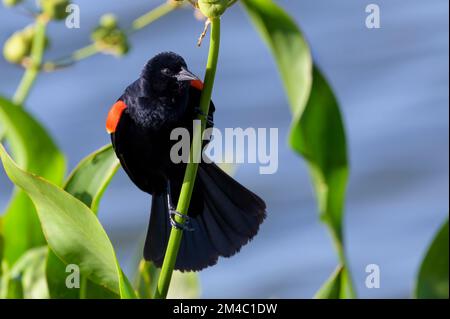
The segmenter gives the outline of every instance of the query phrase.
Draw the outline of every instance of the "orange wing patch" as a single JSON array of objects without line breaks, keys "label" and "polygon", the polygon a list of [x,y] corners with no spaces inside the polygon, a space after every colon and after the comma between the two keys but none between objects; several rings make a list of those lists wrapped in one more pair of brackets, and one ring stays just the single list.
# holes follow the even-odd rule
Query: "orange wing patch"
[{"label": "orange wing patch", "polygon": [[127,106],[123,101],[119,100],[113,105],[108,114],[108,116],[106,122],[106,129],[109,134],[113,133],[115,132],[123,112],[127,107]]},{"label": "orange wing patch", "polygon": [[200,80],[195,80],[191,81],[191,86],[199,90],[203,90],[204,86],[203,82]]}]

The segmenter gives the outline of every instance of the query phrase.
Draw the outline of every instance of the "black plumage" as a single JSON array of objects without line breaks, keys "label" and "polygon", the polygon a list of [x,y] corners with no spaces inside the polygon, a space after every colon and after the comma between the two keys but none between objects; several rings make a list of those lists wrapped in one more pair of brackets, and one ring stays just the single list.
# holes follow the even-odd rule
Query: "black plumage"
[{"label": "black plumage", "polygon": [[[176,208],[186,167],[184,163],[174,164],[170,158],[170,150],[177,141],[170,141],[170,134],[173,129],[179,127],[187,128],[192,135],[192,121],[197,117],[201,92],[198,88],[191,85],[192,81],[199,81],[188,70],[183,58],[173,53],[163,53],[156,56],[146,64],[139,79],[130,85],[120,98],[126,105],[115,130],[111,134],[112,143],[122,166],[132,181],[143,191],[152,195],[152,206],[149,226],[144,251],[145,259],[151,261],[158,267],[162,265],[171,227],[169,211],[168,195]],[[215,264],[219,256],[230,257],[256,235],[266,215],[266,206],[263,200],[230,177],[214,164],[200,163],[199,169],[188,213],[192,230],[184,232],[175,268],[184,271],[196,271]],[[212,101],[208,118],[212,121],[215,108]]]}]

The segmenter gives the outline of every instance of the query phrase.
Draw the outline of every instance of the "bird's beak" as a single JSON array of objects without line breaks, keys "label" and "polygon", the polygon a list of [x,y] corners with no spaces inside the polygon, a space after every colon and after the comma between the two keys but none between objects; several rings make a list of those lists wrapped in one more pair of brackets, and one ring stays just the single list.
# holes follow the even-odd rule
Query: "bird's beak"
[{"label": "bird's beak", "polygon": [[180,72],[174,77],[180,82],[186,81],[190,81],[199,80],[197,76],[196,76],[188,70],[184,68],[182,68]]}]

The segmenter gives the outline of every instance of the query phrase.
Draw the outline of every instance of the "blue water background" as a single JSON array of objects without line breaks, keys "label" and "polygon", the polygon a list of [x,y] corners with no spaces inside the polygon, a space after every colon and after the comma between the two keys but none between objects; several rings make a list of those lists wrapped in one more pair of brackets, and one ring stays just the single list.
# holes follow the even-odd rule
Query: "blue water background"
[{"label": "blue water background", "polygon": [[[375,1],[381,7],[381,29],[370,30],[365,27],[367,1],[284,0],[280,2],[301,26],[312,47],[314,57],[331,83],[340,102],[347,129],[351,168],[345,223],[348,254],[359,296],[366,298],[394,298],[410,296],[420,261],[428,244],[449,210],[449,79],[448,0],[418,1]],[[214,94],[217,127],[278,127],[280,137],[279,172],[271,176],[258,175],[258,166],[249,164],[238,167],[236,178],[264,198],[268,206],[269,216],[255,240],[237,255],[201,273],[203,297],[257,297],[310,298],[337,265],[336,256],[326,229],[319,222],[309,177],[304,162],[288,148],[286,143],[290,118],[288,105],[271,55],[258,37],[241,8],[235,6],[223,19],[222,49]],[[98,55],[69,69],[41,76],[27,103],[27,108],[44,123],[68,157],[71,169],[85,155],[110,141],[104,130],[104,119],[109,108],[127,84],[135,79],[146,60],[160,51],[172,50],[183,55],[194,72],[202,74],[208,47],[196,48],[195,41],[202,27],[189,10],[180,10],[131,37],[132,52],[122,60]],[[100,218],[118,251],[122,265],[130,272],[147,226],[150,199],[134,187],[121,171],[106,193],[100,209]],[[52,48],[46,57],[55,58],[81,47],[89,41],[89,34],[102,12],[115,12],[124,26],[159,1],[76,1],[81,7],[81,29],[70,30],[56,24],[50,25]],[[10,34],[31,20],[1,7],[0,12],[0,43]],[[22,72],[0,58],[0,93],[11,96]],[[381,269],[381,289],[365,288],[365,266],[377,263]],[[1,170],[0,175],[0,207],[5,207],[12,187]]]}]

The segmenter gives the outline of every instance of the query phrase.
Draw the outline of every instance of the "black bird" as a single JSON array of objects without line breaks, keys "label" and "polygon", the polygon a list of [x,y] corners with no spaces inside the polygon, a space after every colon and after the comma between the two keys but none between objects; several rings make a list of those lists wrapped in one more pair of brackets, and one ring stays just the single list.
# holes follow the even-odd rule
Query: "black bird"
[{"label": "black bird", "polygon": [[[188,71],[186,63],[182,57],[174,53],[161,53],[147,62],[138,80],[131,84],[110,110],[107,120],[107,129],[111,136],[113,146],[122,166],[135,185],[143,191],[152,195],[152,204],[150,222],[144,250],[144,258],[160,268],[163,262],[171,227],[182,228],[184,232],[175,268],[182,271],[197,271],[215,264],[220,256],[229,257],[235,254],[256,235],[266,215],[266,206],[263,200],[234,180],[213,163],[209,164],[202,162],[200,165],[185,226],[178,224],[173,217],[178,214],[175,210],[183,181],[186,164],[176,164],[171,161],[170,150],[177,141],[170,141],[170,134],[173,129],[180,127],[188,129],[192,136],[193,121],[199,114],[200,97],[203,84],[195,75]],[[211,128],[215,108],[211,101],[207,125]]]}]

